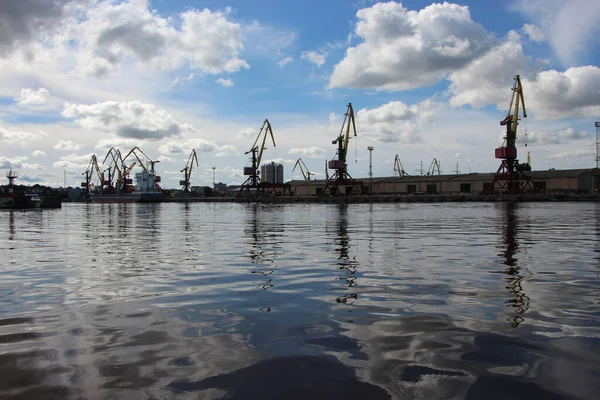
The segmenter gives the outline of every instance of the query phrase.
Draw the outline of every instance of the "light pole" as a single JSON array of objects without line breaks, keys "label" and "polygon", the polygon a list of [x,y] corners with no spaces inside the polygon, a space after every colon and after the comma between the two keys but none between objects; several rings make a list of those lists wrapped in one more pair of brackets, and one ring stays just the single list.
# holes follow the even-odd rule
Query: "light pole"
[{"label": "light pole", "polygon": [[216,167],[213,166],[212,168],[213,172],[213,189],[216,189],[215,177],[215,173]]},{"label": "light pole", "polygon": [[369,147],[367,148],[370,154],[369,165],[369,172],[370,182],[369,187],[369,194],[372,194],[372,156],[372,152],[374,149],[375,148],[371,146],[367,146]]}]

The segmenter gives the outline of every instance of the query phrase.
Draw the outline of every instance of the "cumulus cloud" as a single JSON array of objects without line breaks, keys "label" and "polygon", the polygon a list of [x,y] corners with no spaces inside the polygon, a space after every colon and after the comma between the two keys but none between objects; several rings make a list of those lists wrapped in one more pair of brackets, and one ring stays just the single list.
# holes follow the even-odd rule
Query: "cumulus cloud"
[{"label": "cumulus cloud", "polygon": [[25,157],[20,157],[8,158],[4,156],[0,156],[0,169],[22,169],[37,170],[41,170],[45,168],[39,164],[30,164],[25,162],[29,158]]},{"label": "cumulus cloud", "polygon": [[213,152],[219,156],[226,155],[237,151],[234,146],[228,145],[220,146],[210,141],[198,138],[193,138],[183,141],[167,141],[163,143],[158,147],[158,151],[162,154],[169,155],[188,155],[192,149],[195,149],[197,153],[204,153]]},{"label": "cumulus cloud", "polygon": [[39,88],[35,90],[28,88],[21,89],[20,97],[14,99],[18,102],[18,106],[36,106],[45,104],[48,100],[49,96],[49,91],[44,88]]},{"label": "cumulus cloud", "polygon": [[301,59],[304,59],[317,66],[318,67],[320,67],[325,64],[327,55],[329,55],[325,52],[321,52],[321,53],[313,51],[308,51],[306,52],[302,52],[301,55]]},{"label": "cumulus cloud", "polygon": [[41,157],[45,158],[47,156],[45,152],[40,150],[36,150],[32,152],[32,156],[35,157]]},{"label": "cumulus cloud", "polygon": [[392,123],[399,120],[409,120],[415,117],[417,113],[417,107],[415,106],[410,107],[402,102],[396,101],[392,101],[377,108],[369,110],[367,109],[361,109],[357,114],[357,118],[359,121],[371,124],[378,123]]},{"label": "cumulus cloud", "polygon": [[595,151],[592,149],[579,149],[579,150],[568,152],[564,152],[553,154],[551,154],[544,157],[547,159],[561,159],[577,157],[590,157],[595,155]]},{"label": "cumulus cloud", "polygon": [[325,153],[325,150],[319,147],[315,146],[310,146],[312,147],[300,148],[293,148],[288,151],[288,154],[298,155],[306,157],[315,158],[320,158],[324,157]]},{"label": "cumulus cloud", "polygon": [[64,18],[68,15],[72,14],[76,7],[84,3],[83,1],[75,0],[54,0],[50,1],[28,0],[19,0],[15,1],[9,0],[0,2],[0,56],[4,55],[21,46],[26,46],[39,35],[49,32],[60,25]]},{"label": "cumulus cloud", "polygon": [[508,104],[510,91],[516,71],[520,71],[522,80],[525,76],[535,74],[537,68],[527,66],[531,59],[525,56],[520,42],[508,39],[505,42],[495,47],[485,54],[474,60],[463,68],[450,74],[449,78],[451,82],[450,89],[452,96],[450,101],[452,106],[459,106],[470,105],[476,107],[482,107],[489,104],[499,104],[503,102]]},{"label": "cumulus cloud", "polygon": [[62,157],[57,161],[53,163],[53,167],[55,168],[70,169],[78,171],[82,171],[86,168],[90,161],[93,154],[92,153],[80,155],[74,153]]},{"label": "cumulus cloud", "polygon": [[224,87],[231,87],[235,85],[231,79],[219,78],[216,80],[216,84],[217,83]]},{"label": "cumulus cloud", "polygon": [[293,57],[289,56],[288,56],[279,61],[278,64],[279,67],[282,68],[293,61]]},{"label": "cumulus cloud", "polygon": [[384,143],[390,143],[399,142],[408,144],[422,141],[420,134],[420,125],[430,117],[431,109],[429,101],[420,104],[422,106],[416,105],[409,106],[402,102],[393,101],[372,109],[361,109],[356,114],[357,130],[361,131],[361,135],[371,137]]},{"label": "cumulus cloud", "polygon": [[164,18],[154,11],[150,10],[146,0],[139,0],[119,3],[101,2],[88,9],[83,20],[73,28],[78,37],[77,46],[80,51],[79,64],[85,67],[88,73],[101,77],[120,67],[124,63],[135,61],[163,70],[173,70],[185,65],[208,74],[238,71],[249,66],[245,60],[237,58],[243,47],[241,26],[227,19],[230,9],[218,11],[192,9],[179,15],[178,19]]},{"label": "cumulus cloud", "polygon": [[522,27],[523,32],[525,32],[531,41],[538,43],[544,42],[545,38],[545,37],[543,33],[540,29],[540,28],[535,25],[529,24],[524,24],[523,29]]},{"label": "cumulus cloud", "polygon": [[573,67],[563,72],[552,70],[540,72],[532,82],[524,82],[524,91],[527,90],[526,98],[526,104],[534,114],[536,119],[553,119],[573,117],[595,117],[600,115],[600,68],[595,66]]},{"label": "cumulus cloud", "polygon": [[358,19],[353,35],[363,41],[358,45],[348,48],[342,61],[335,66],[328,87],[373,88],[380,90],[405,90],[432,84],[450,72],[461,68],[487,51],[493,43],[491,36],[478,24],[471,20],[468,7],[449,3],[432,4],[417,12],[407,10],[399,2],[376,3],[372,7],[359,10],[356,15]]},{"label": "cumulus cloud", "polygon": [[582,54],[589,53],[590,49],[598,46],[597,35],[600,30],[598,23],[600,19],[600,2],[591,0],[572,0],[568,1],[558,0],[519,0],[515,7],[538,25],[560,59],[567,65],[573,65]]},{"label": "cumulus cloud", "polygon": [[42,131],[33,132],[13,131],[0,127],[0,141],[5,141],[9,143],[25,145],[32,141],[40,139],[48,135]]},{"label": "cumulus cloud", "polygon": [[171,137],[176,137],[188,132],[193,133],[194,129],[188,124],[178,122],[171,114],[152,105],[134,101],[126,102],[109,101],[92,105],[72,104],[66,103],[62,113],[63,117],[74,119],[76,123],[88,129],[113,133],[122,138],[156,140]]},{"label": "cumulus cloud", "polygon": [[586,130],[578,132],[572,128],[568,128],[557,132],[527,132],[526,136],[522,131],[517,140],[517,143],[524,144],[565,144],[575,140],[588,140],[592,137]]},{"label": "cumulus cloud", "polygon": [[76,144],[72,141],[68,140],[70,141],[61,141],[56,144],[53,148],[54,150],[67,151],[78,151],[82,149],[84,145],[80,144]]}]

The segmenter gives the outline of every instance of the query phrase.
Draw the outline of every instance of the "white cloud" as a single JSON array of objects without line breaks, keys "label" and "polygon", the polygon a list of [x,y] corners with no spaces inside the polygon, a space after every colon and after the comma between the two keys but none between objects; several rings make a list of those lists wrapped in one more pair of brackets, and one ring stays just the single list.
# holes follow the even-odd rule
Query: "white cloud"
[{"label": "white cloud", "polygon": [[540,72],[536,77],[535,81],[523,83],[527,108],[534,114],[536,119],[553,119],[575,117],[597,117],[600,113],[600,68],[596,66],[572,67],[563,72],[552,70]]},{"label": "white cloud", "polygon": [[557,153],[555,154],[551,154],[544,157],[544,158],[549,159],[560,159],[578,157],[590,157],[595,155],[595,151],[592,149],[579,149],[575,151]]},{"label": "white cloud", "polygon": [[76,144],[72,141],[68,140],[69,141],[61,141],[56,144],[53,148],[54,150],[67,151],[78,151],[82,149],[84,145],[80,144]]},{"label": "white cloud", "polygon": [[187,64],[191,69],[210,74],[217,74],[223,72],[235,72],[249,67],[245,60],[237,57],[243,47],[241,26],[228,20],[229,8],[221,11],[201,10],[190,10],[180,14],[178,20],[162,17],[150,9],[146,0],[121,3],[102,2],[87,11],[85,20],[76,26],[75,30],[80,38],[78,42],[81,51],[78,64],[86,67],[88,72],[96,76],[102,76],[118,68],[123,64],[132,61],[150,65],[157,69],[172,70]]},{"label": "white cloud", "polygon": [[53,167],[56,168],[69,169],[77,171],[82,171],[86,168],[90,161],[93,154],[92,153],[80,155],[74,153],[62,157],[57,161],[53,163]]},{"label": "white cloud", "polygon": [[5,141],[9,143],[18,144],[25,146],[28,142],[40,139],[48,135],[44,131],[31,132],[13,131],[0,127],[0,141]]},{"label": "white cloud", "polygon": [[565,144],[575,140],[589,140],[592,136],[586,131],[577,132],[574,128],[568,128],[555,132],[539,132],[533,131],[525,133],[521,131],[516,144]]},{"label": "white cloud", "polygon": [[301,55],[301,59],[304,59],[314,64],[318,67],[320,67],[325,64],[328,53],[324,52],[319,53],[314,51],[309,51],[307,52],[302,52]]},{"label": "white cloud", "polygon": [[21,90],[20,97],[14,99],[19,102],[18,103],[19,106],[36,106],[45,104],[48,100],[49,96],[49,91],[44,88],[39,88],[36,90],[25,88]]},{"label": "white cloud", "polygon": [[120,149],[127,149],[128,152],[132,148],[137,146],[143,149],[148,145],[148,141],[146,140],[128,138],[116,137],[111,137],[109,138],[104,138],[99,140],[95,146],[96,151],[97,150],[107,151],[111,148]]},{"label": "white cloud", "polygon": [[14,157],[12,158],[8,158],[4,156],[0,156],[0,169],[17,169],[40,170],[45,169],[39,164],[32,164],[26,163],[27,157],[21,156]]},{"label": "white cloud", "polygon": [[293,148],[288,151],[288,154],[298,155],[303,156],[307,156],[313,158],[321,158],[325,156],[325,150],[319,147],[315,146],[310,146],[312,147],[300,148]]},{"label": "white cloud", "polygon": [[[528,67],[529,58],[524,55],[521,43],[511,40],[507,40],[482,56],[474,60],[463,68],[450,74],[449,78],[451,82],[450,91],[452,95],[450,102],[453,106],[471,105],[475,107],[480,107],[490,104],[497,104],[506,103],[506,108],[510,99],[510,88],[513,84],[515,71],[520,72],[522,80],[526,75],[533,75],[536,67]],[[524,97],[528,100],[527,93]]]},{"label": "white cloud", "polygon": [[335,66],[328,87],[373,88],[380,90],[405,90],[432,84],[450,72],[460,69],[487,51],[493,43],[491,36],[478,24],[472,21],[467,7],[449,3],[432,4],[417,12],[407,10],[399,3],[390,2],[376,4],[369,8],[360,9],[357,13],[358,22],[355,27],[355,36],[362,39],[362,43],[347,49],[344,59]]},{"label": "white cloud", "polygon": [[215,82],[219,84],[224,87],[233,87],[234,85],[233,81],[230,79],[218,78]]},{"label": "white cloud", "polygon": [[[10,62],[14,66],[16,61],[30,69],[34,58],[37,66],[42,61],[52,61],[53,65],[64,72],[79,72],[96,77],[103,77],[127,66],[136,65],[141,70],[154,70],[171,71],[183,67],[206,74],[232,73],[250,67],[246,61],[238,57],[243,48],[242,26],[228,20],[230,9],[214,11],[207,9],[201,10],[191,9],[174,17],[163,17],[149,7],[148,0],[111,1],[61,0],[42,2],[35,0],[19,0],[19,7],[8,7],[7,21],[3,21],[2,5],[13,2],[1,2],[0,11],[0,55],[18,55]],[[40,3],[53,3],[43,7]],[[76,8],[76,3],[85,7]],[[7,32],[3,32],[5,25]]]},{"label": "white cloud", "polygon": [[236,137],[240,139],[245,139],[243,140],[254,138],[257,134],[257,130],[254,128],[250,127],[246,127],[241,129],[241,130],[237,132]]},{"label": "white cloud", "polygon": [[529,24],[524,24],[522,30],[526,33],[530,40],[537,43],[541,43],[545,41],[545,37],[543,33],[540,29],[540,28],[535,25]]},{"label": "white cloud", "polygon": [[515,4],[517,8],[538,25],[560,59],[567,65],[573,65],[582,54],[590,52],[594,47],[598,49],[598,42],[597,38],[600,27],[598,23],[600,19],[600,2],[593,0],[520,0]]},{"label": "white cloud", "polygon": [[282,68],[293,61],[293,57],[289,56],[282,59],[277,63],[280,68]]},{"label": "white cloud", "polygon": [[178,122],[169,112],[157,108],[153,105],[141,103],[137,101],[126,102],[109,101],[92,105],[72,104],[66,103],[62,113],[65,117],[74,119],[78,124],[90,130],[113,133],[122,138],[156,140],[171,137],[177,137],[187,132],[191,133],[195,131],[190,125]]},{"label": "white cloud", "polygon": [[431,111],[430,102],[423,102],[421,106],[417,105],[409,106],[402,102],[396,101],[392,101],[373,109],[361,109],[356,114],[356,118],[357,130],[359,130],[362,136],[370,137],[384,143],[402,142],[407,144],[420,142],[422,140],[419,134],[420,130],[420,126],[430,115]]},{"label": "white cloud", "polygon": [[36,150],[32,152],[32,156],[35,157],[41,157],[45,158],[47,155],[44,151],[38,150]]},{"label": "white cloud", "polygon": [[72,14],[78,5],[85,3],[84,1],[64,0],[41,1],[37,0],[9,0],[0,2],[0,56],[8,53],[21,46],[26,46],[40,35],[46,34],[59,26],[63,20],[67,15]]},{"label": "white cloud", "polygon": [[158,150],[161,154],[170,155],[178,155],[182,154],[187,156],[191,151],[194,148],[200,157],[201,153],[215,152],[215,156],[223,156],[237,151],[234,146],[228,145],[220,146],[210,141],[198,138],[193,138],[182,141],[176,141],[170,140],[166,141],[159,146]]},{"label": "white cloud", "polygon": [[417,107],[415,106],[410,107],[403,102],[393,101],[371,110],[363,109],[359,110],[357,114],[357,120],[368,124],[383,123],[392,123],[399,120],[409,120],[415,117],[417,113]]}]

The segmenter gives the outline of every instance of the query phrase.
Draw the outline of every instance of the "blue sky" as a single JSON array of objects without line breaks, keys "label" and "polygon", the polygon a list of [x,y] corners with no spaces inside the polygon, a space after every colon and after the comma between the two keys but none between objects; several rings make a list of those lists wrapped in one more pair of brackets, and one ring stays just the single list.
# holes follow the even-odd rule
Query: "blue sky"
[{"label": "blue sky", "polygon": [[135,145],[162,163],[156,165],[166,187],[176,187],[192,147],[198,151],[200,163],[192,178],[193,184],[212,185],[212,166],[216,167],[217,180],[232,184],[243,181],[242,168],[249,162],[246,155],[266,117],[271,121],[278,146],[265,150],[264,160],[284,163],[286,180],[302,178],[291,169],[300,156],[318,178],[324,177],[324,160],[334,158],[336,138],[348,101],[354,105],[359,135],[350,142],[351,175],[368,176],[368,146],[373,146],[374,176],[392,176],[394,155],[398,154],[407,172],[416,174],[422,161],[427,168],[434,157],[442,163],[442,173],[465,172],[493,172],[499,167],[493,150],[502,144],[503,131],[498,122],[507,114],[514,75],[521,74],[529,117],[521,122],[518,146],[522,162],[531,151],[533,169],[594,167],[595,123],[600,117],[600,48],[597,41],[600,2],[584,0],[463,1],[458,3],[346,1],[270,1],[62,0],[52,3],[24,0],[21,9],[0,3],[0,166],[16,169],[31,181],[60,186],[66,169],[68,185],[77,185],[93,153],[102,159],[111,145],[126,152]]}]

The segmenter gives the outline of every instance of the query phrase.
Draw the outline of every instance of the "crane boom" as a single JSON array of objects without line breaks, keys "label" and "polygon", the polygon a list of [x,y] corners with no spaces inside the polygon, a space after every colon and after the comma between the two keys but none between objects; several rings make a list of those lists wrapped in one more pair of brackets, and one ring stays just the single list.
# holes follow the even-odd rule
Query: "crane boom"
[{"label": "crane boom", "polygon": [[[244,154],[247,154],[254,151],[258,151],[258,153],[256,169],[258,169],[260,165],[265,147],[267,135],[270,134],[274,148],[276,146],[272,129],[270,122],[266,118],[260,131],[251,149]],[[260,149],[258,149],[257,144],[264,130],[264,133]]]},{"label": "crane boom", "polygon": [[309,179],[312,174],[304,162],[300,157],[296,162],[295,166],[293,167],[292,172],[297,168],[295,167],[299,167],[303,177],[305,181],[311,180]]},{"label": "crane boom", "polygon": [[354,113],[353,108],[351,103],[347,104],[347,108],[344,119],[341,129],[340,134],[331,144],[338,144],[338,160],[342,162],[346,162],[347,151],[350,138],[351,127],[354,134],[353,136],[357,136]]},{"label": "crane boom", "polygon": [[407,174],[404,169],[399,157],[397,153],[394,159],[394,171],[397,176],[402,177],[406,175],[408,175]]},{"label": "crane boom", "polygon": [[196,164],[196,166],[199,166],[196,150],[192,149],[186,165],[180,172],[184,172],[184,180],[181,180],[179,184],[183,186],[183,192],[188,193],[190,190],[190,182],[193,170],[194,161]]}]

